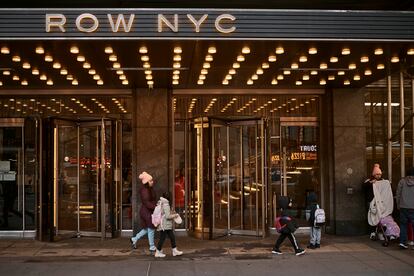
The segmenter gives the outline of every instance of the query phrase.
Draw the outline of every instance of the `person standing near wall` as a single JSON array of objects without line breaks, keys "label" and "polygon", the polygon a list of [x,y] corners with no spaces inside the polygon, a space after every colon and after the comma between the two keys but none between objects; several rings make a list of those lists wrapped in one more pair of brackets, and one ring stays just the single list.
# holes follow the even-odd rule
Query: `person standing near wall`
[{"label": "person standing near wall", "polygon": [[140,187],[139,192],[141,203],[140,216],[142,228],[135,236],[130,239],[133,249],[135,249],[137,241],[148,233],[148,238],[150,250],[155,252],[156,248],[154,242],[155,228],[152,222],[151,216],[156,206],[157,201],[156,194],[153,188],[154,183],[153,179],[151,175],[144,171],[139,175],[139,179],[141,180],[143,185]]},{"label": "person standing near wall", "polygon": [[399,246],[403,249],[408,249],[407,238],[407,229],[409,223],[413,224],[414,220],[414,168],[410,168],[407,172],[407,176],[401,179],[398,184],[396,197],[397,203],[397,207],[400,211],[400,242]]},{"label": "person standing near wall", "polygon": [[[364,193],[365,197],[365,202],[366,212],[368,215],[369,207],[370,209],[370,204],[374,198],[373,184],[377,181],[383,180],[382,176],[382,172],[378,163],[375,163],[373,167],[372,173],[370,177],[364,181],[363,186]],[[375,240],[376,236],[376,226],[373,226],[369,225],[370,238]]]}]

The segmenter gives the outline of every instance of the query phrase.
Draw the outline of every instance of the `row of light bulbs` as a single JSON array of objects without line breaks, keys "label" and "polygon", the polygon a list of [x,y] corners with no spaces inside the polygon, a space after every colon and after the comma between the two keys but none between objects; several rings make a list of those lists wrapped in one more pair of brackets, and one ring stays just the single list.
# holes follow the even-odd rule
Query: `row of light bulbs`
[{"label": "row of light bulbs", "polygon": [[[123,113],[127,113],[127,111],[122,104],[117,98],[112,98],[112,100],[118,107]],[[107,113],[109,113],[108,111]]]},{"label": "row of light bulbs", "polygon": [[208,73],[208,69],[212,66],[210,64],[213,60],[213,56],[217,51],[215,47],[209,47],[207,51],[207,53],[205,57],[205,60],[202,67],[203,67],[200,72],[199,77],[197,83],[199,85],[203,85]]},{"label": "row of light bulbs", "polygon": [[173,69],[172,84],[174,85],[178,85],[179,83],[180,75],[181,61],[182,48],[180,47],[175,47],[173,50]]},{"label": "row of light bulbs", "polygon": [[191,102],[188,109],[188,113],[191,113],[193,109],[194,108],[197,101],[197,100],[196,98],[192,98]]},{"label": "row of light bulbs", "polygon": [[[250,54],[250,48],[246,46],[242,50],[242,54],[238,55],[230,70],[221,83],[227,85],[238,68],[240,68],[240,63],[245,60],[244,54]],[[197,83],[200,85],[204,84],[205,79],[212,60],[212,56],[216,51],[216,47],[210,47]],[[84,56],[80,55],[76,57],[79,62],[83,62],[83,66],[88,72],[96,80],[98,85],[103,85],[103,81],[100,77],[87,61]],[[77,79],[72,76],[59,62],[55,61],[53,64],[53,69],[60,69],[60,73],[67,76],[66,78],[74,85],[78,85]],[[247,84],[252,86],[257,79],[259,75],[262,74],[263,70],[268,68],[268,63],[263,62],[261,67],[248,79]],[[117,62],[117,58],[113,51],[112,47],[106,47],[104,52],[110,55],[109,60],[113,62],[113,69],[121,69],[121,64]],[[180,64],[181,56],[179,55],[182,51],[180,47],[174,47],[174,58],[173,68],[178,69],[182,66]],[[53,85],[53,81],[44,74],[41,74],[37,68],[32,68],[32,75],[40,75],[40,80],[45,80],[47,85]],[[44,60],[47,62],[53,62],[53,56],[46,54],[44,48],[40,46],[35,49],[36,54],[45,54]],[[128,81],[122,70],[116,70],[123,85],[128,85]],[[153,85],[153,78],[149,70],[145,70],[147,82],[149,86]],[[179,84],[179,70],[174,70],[173,75],[173,85]],[[144,69],[150,68],[148,55],[144,55],[140,58],[144,63]],[[7,46],[3,46],[0,50],[1,54],[10,54],[10,50]],[[341,50],[341,55],[350,55],[351,49],[346,47]],[[373,55],[382,55],[385,51],[381,48],[376,48]],[[283,47],[280,46],[275,49],[275,54],[282,54],[285,52]],[[315,55],[318,51],[316,47],[312,47],[307,51],[311,55]],[[400,60],[397,54],[391,57],[391,63],[398,63]],[[79,50],[77,46],[72,46],[69,51],[74,54],[78,54]],[[365,63],[369,62],[369,56],[365,55],[360,58],[361,63]],[[21,62],[21,57],[18,55],[12,55],[12,61],[17,62]],[[332,63],[337,63],[340,59],[336,56],[331,56],[329,60]],[[299,56],[299,62],[305,63],[308,59],[306,55]],[[277,59],[276,55],[272,54],[268,58],[269,62],[275,62]],[[139,49],[140,54],[145,54],[148,52],[147,48],[144,46]],[[322,62],[320,65],[321,70],[329,69],[327,63]],[[30,63],[25,62],[21,65],[25,69],[31,69]],[[414,47],[407,49],[407,55],[414,55]],[[299,64],[295,62],[291,64],[291,69],[299,69]],[[277,86],[279,78],[273,78],[271,84]],[[378,64],[376,68],[380,70],[385,68],[384,64]],[[352,70],[356,68],[355,64],[351,63],[348,68]],[[13,80],[18,81],[20,78],[17,74],[13,76]],[[20,85],[28,85],[27,80],[22,80]],[[325,85],[327,80],[321,79],[319,84]],[[366,75],[371,75],[370,70],[368,69],[363,73]],[[10,71],[5,70],[2,75],[10,75]],[[344,81],[345,86],[350,83],[349,79]],[[298,80],[295,85],[301,85],[302,81]],[[357,75],[353,79],[358,80],[361,78]],[[331,75],[328,80],[335,79]],[[0,86],[4,84],[0,80]],[[285,70],[286,75],[289,70]],[[305,74],[304,81],[307,78]]]},{"label": "row of light bulbs", "polygon": [[[87,70],[88,70],[88,74],[92,76],[92,77],[97,83],[97,85],[103,85],[104,83],[99,74],[97,74],[95,69],[93,69],[90,63],[86,60],[85,56],[80,54],[80,51],[78,47],[77,46],[73,46],[70,48],[70,52],[75,55],[77,55],[76,58],[77,61],[83,63],[82,67]],[[79,84],[78,83],[76,80],[76,84],[72,84],[75,85]]]},{"label": "row of light bulbs", "polygon": [[118,60],[117,56],[114,52],[113,48],[111,47],[106,47],[104,50],[104,51],[108,56],[108,60],[113,63],[112,64],[113,69],[117,70],[116,71],[116,73],[122,84],[122,85],[126,85],[125,86],[129,84],[129,82],[124,72],[121,68],[121,65],[119,61]]},{"label": "row of light bulbs", "polygon": [[151,87],[155,84],[154,83],[150,61],[149,54],[148,56],[148,51],[147,47],[143,46],[139,48],[139,53],[141,56],[140,58],[143,65],[145,77],[148,86]]},{"label": "row of light bulbs", "polygon": [[[305,106],[316,100],[316,98],[312,98],[309,100],[304,101],[304,103],[297,103],[297,99],[293,98],[289,99],[286,103],[280,104],[277,106],[273,107],[277,100],[275,97],[253,110],[254,114],[261,111],[268,110],[272,113],[285,108],[285,112],[290,112],[296,110]],[[250,100],[237,110],[237,113],[241,113],[246,109],[253,106],[253,105],[257,100],[257,98],[251,98]],[[204,113],[208,113],[215,104],[217,103],[218,99],[216,98],[212,98],[209,103],[204,110]],[[237,98],[232,98],[221,110],[222,113],[226,112],[237,100]],[[189,104],[188,113],[192,112],[197,101],[194,97]],[[174,107],[176,103],[176,99],[174,99]],[[175,112],[175,106],[174,109]]]},{"label": "row of light bulbs", "polygon": [[[45,103],[41,103],[40,101],[36,101],[36,99],[31,98],[27,103],[21,100],[17,100],[13,98],[9,98],[7,102],[3,103],[3,107],[7,108],[12,111],[21,112],[24,114],[28,113],[24,110],[27,109],[31,110],[40,114],[44,113],[41,108],[47,109],[49,112],[53,112],[59,115],[62,111],[62,109],[66,109],[66,111],[75,114],[79,113],[75,109],[71,108],[63,103],[63,102],[54,98],[50,99],[50,101],[57,105],[56,106],[50,105],[50,106]],[[79,105],[79,107],[85,110],[86,112],[91,114],[94,113],[91,109],[87,107],[87,105],[82,103],[79,99],[75,98],[71,98],[71,101]],[[100,102],[95,98],[90,99],[106,113],[111,113],[105,106],[105,105]],[[127,113],[127,111],[117,98],[112,98],[112,100],[118,107],[123,113]]]},{"label": "row of light bulbs", "polygon": [[232,64],[232,68],[229,69],[228,73],[224,78],[222,82],[223,85],[228,85],[230,80],[234,77],[231,77],[237,73],[237,69],[239,69],[241,65],[239,64],[244,61],[245,61],[245,55],[251,54],[250,53],[251,51],[249,47],[245,46],[246,47],[243,47],[240,54],[236,57],[236,61]]}]

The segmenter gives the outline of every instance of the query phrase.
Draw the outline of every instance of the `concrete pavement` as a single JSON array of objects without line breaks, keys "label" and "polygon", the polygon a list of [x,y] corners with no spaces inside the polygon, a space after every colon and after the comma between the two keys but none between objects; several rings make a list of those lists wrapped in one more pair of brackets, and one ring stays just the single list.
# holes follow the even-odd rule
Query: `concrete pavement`
[{"label": "concrete pavement", "polygon": [[[284,254],[279,256],[270,254],[276,237],[274,235],[264,239],[234,236],[226,237],[217,240],[209,241],[195,239],[191,237],[177,237],[177,244],[179,249],[184,251],[184,255],[172,258],[169,240],[164,244],[164,251],[168,256],[163,259],[155,259],[148,249],[147,239],[138,242],[138,249],[132,251],[128,238],[109,239],[102,241],[98,238],[74,238],[52,243],[48,243],[30,240],[0,240],[0,275],[159,275],[270,275],[276,272],[287,273],[294,275],[347,275],[351,273],[355,275],[385,274],[400,275],[414,275],[414,249],[403,250],[399,249],[396,242],[387,247],[383,247],[379,241],[375,242],[369,240],[367,236],[361,237],[343,237],[323,235],[321,248],[314,250],[307,249],[307,253],[302,256],[295,256],[287,239],[282,248]],[[306,247],[307,236],[298,236],[301,246]]]}]

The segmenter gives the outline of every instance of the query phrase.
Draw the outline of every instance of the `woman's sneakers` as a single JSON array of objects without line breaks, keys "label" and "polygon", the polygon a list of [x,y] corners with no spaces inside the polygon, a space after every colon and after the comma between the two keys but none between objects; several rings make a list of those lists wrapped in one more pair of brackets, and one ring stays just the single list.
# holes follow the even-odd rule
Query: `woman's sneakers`
[{"label": "woman's sneakers", "polygon": [[130,241],[132,249],[136,249],[136,240],[135,242],[134,238],[130,238]]},{"label": "woman's sneakers", "polygon": [[156,250],[155,253],[155,257],[158,258],[164,258],[166,256],[162,251]]},{"label": "woman's sneakers", "polygon": [[178,250],[177,248],[173,248],[172,251],[172,255],[175,256],[179,256],[183,254],[183,252]]}]

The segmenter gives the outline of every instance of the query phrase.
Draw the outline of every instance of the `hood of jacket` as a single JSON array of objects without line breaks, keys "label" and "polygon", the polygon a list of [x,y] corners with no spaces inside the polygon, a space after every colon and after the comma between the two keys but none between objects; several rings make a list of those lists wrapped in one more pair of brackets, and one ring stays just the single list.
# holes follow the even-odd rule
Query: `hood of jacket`
[{"label": "hood of jacket", "polygon": [[406,182],[408,186],[414,186],[414,176],[407,176],[406,178]]},{"label": "hood of jacket", "polygon": [[159,200],[159,202],[165,204],[169,204],[169,203],[168,199],[164,198],[161,196]]}]

